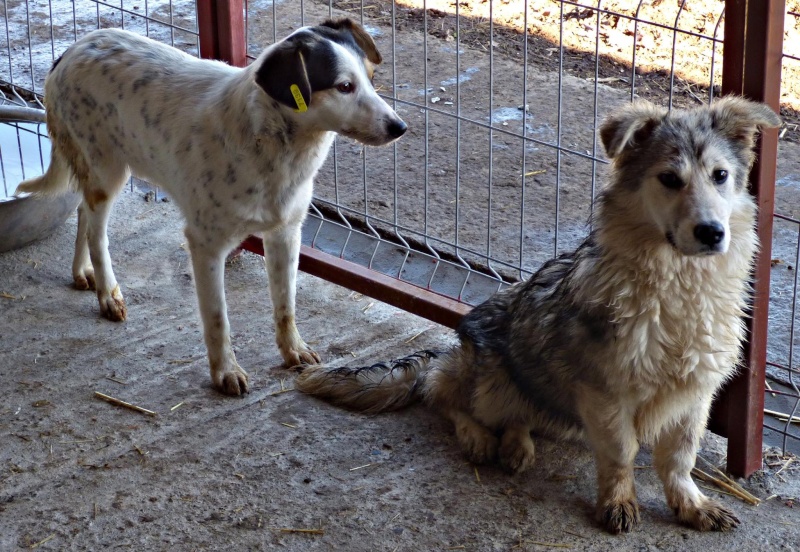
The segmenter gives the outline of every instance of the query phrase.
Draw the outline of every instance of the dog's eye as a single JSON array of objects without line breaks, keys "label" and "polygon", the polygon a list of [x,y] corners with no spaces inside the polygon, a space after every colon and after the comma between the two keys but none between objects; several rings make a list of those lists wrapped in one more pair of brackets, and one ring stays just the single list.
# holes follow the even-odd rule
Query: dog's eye
[{"label": "dog's eye", "polygon": [[337,90],[342,93],[347,94],[351,93],[353,92],[355,87],[354,86],[351,82],[347,81],[346,81],[337,85]]},{"label": "dog's eye", "polygon": [[658,176],[659,181],[666,187],[670,189],[679,189],[683,187],[683,183],[679,177],[675,173],[669,172],[665,172]]},{"label": "dog's eye", "polygon": [[712,176],[713,180],[716,184],[720,185],[726,182],[728,178],[728,171],[720,169],[713,171]]}]

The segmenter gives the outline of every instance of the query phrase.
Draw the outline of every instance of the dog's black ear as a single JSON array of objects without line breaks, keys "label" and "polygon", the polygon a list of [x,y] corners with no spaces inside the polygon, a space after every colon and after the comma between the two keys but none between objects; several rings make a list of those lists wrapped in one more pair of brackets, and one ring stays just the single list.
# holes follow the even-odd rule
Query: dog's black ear
[{"label": "dog's black ear", "polygon": [[[312,90],[306,67],[306,60],[311,50],[309,43],[309,38],[302,35],[294,35],[276,45],[261,60],[261,64],[255,72],[255,81],[270,97],[287,106],[303,111],[310,105]],[[299,93],[300,97],[295,96]]]},{"label": "dog's black ear", "polygon": [[599,132],[602,143],[608,157],[612,159],[616,158],[632,147],[645,142],[662,121],[667,113],[667,110],[646,102],[637,102],[619,110],[610,116],[602,123]]},{"label": "dog's black ear", "polygon": [[348,32],[370,62],[375,65],[382,63],[382,58],[372,37],[362,26],[348,18],[343,18],[335,20],[326,20],[321,25],[335,30]]},{"label": "dog's black ear", "polygon": [[750,101],[740,97],[732,96],[726,96],[713,104],[710,110],[713,128],[738,144],[746,151],[751,151],[755,143],[755,136],[762,128],[775,128],[781,125],[781,118],[766,104]]}]

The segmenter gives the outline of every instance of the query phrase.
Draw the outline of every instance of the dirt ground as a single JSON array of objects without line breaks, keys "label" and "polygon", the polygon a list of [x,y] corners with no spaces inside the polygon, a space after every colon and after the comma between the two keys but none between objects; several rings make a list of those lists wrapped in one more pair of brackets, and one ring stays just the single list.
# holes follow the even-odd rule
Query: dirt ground
[{"label": "dirt ground", "polygon": [[[800,495],[799,468],[778,460],[745,485],[765,502],[754,508],[710,489],[744,521],[741,527],[730,534],[702,534],[680,527],[665,504],[647,450],[639,454],[636,474],[643,519],[641,527],[631,535],[614,538],[603,533],[591,517],[595,494],[592,457],[582,445],[538,441],[538,463],[531,472],[514,478],[491,466],[472,466],[462,458],[449,425],[421,407],[375,417],[348,413],[292,391],[294,373],[279,367],[261,258],[246,254],[227,269],[227,288],[234,344],[240,363],[252,374],[252,392],[241,400],[224,397],[210,389],[190,270],[178,216],[173,203],[145,203],[140,192],[122,194],[110,227],[112,258],[129,306],[129,319],[120,325],[100,318],[93,294],[71,289],[69,272],[75,217],[46,241],[0,256],[0,372],[0,550],[97,550],[109,548],[152,550],[345,550],[349,551],[490,550],[545,550],[556,546],[576,550],[792,550],[800,537],[800,522],[794,505]],[[303,274],[297,292],[300,331],[330,363],[366,363],[452,342],[449,330]],[[102,402],[93,396],[96,390],[157,412],[154,418]],[[703,457],[721,463],[722,442],[710,435],[703,444]]]},{"label": "dirt ground", "polygon": [[[373,418],[344,412],[291,391],[294,374],[279,367],[262,262],[248,254],[227,269],[227,288],[234,343],[240,363],[252,374],[253,392],[242,400],[222,397],[210,388],[188,259],[178,218],[172,203],[145,203],[139,193],[125,193],[111,220],[111,251],[129,309],[129,321],[117,325],[99,318],[94,295],[71,290],[69,273],[75,218],[48,239],[0,258],[0,464],[0,549],[91,550],[114,547],[159,550],[267,549],[280,546],[287,550],[581,550],[791,550],[800,539],[796,502],[800,497],[800,466],[769,453],[767,468],[746,485],[766,502],[755,508],[720,494],[744,523],[730,535],[702,535],[675,525],[645,451],[638,456],[637,480],[644,524],[632,536],[607,537],[592,520],[593,460],[583,445],[538,441],[538,463],[531,473],[511,478],[494,467],[473,467],[462,458],[449,425],[421,408]],[[429,32],[426,80],[419,10],[404,8],[395,42],[378,1],[365,7],[385,60],[375,81],[400,100],[397,108],[411,127],[396,149],[368,149],[342,140],[318,180],[317,196],[375,217],[450,243],[457,237],[466,257],[478,263],[486,252],[510,265],[533,269],[556,250],[570,248],[585,234],[594,174],[601,178],[605,167],[586,156],[595,152],[594,62],[572,52],[562,84],[564,118],[556,110],[559,83],[546,42],[532,52],[532,68],[523,82],[518,54],[500,49],[516,41],[512,22],[499,28],[498,54],[490,60],[477,18],[474,35],[464,32],[460,59],[444,14]],[[449,330],[306,275],[301,275],[298,294],[299,329],[330,363],[368,363],[422,348],[441,348],[452,340]],[[777,225],[769,354],[775,362],[787,362],[798,229]],[[800,147],[782,140],[776,207],[795,217],[800,204]],[[251,46],[257,51],[271,40],[271,2],[251,2]],[[623,82],[610,80],[598,86],[596,110],[599,116],[630,99]],[[296,2],[276,2],[280,36],[300,24]],[[103,403],[92,396],[97,390],[158,412],[152,418]],[[723,464],[724,441],[709,435],[701,453],[712,462]],[[328,6],[307,1],[304,8],[309,23],[327,16]],[[464,121],[458,129],[451,114],[482,123],[493,122],[508,135]],[[645,83],[663,102],[663,81],[655,73]],[[425,99],[433,109],[427,115],[408,103]],[[560,136],[568,151],[559,155],[548,145]],[[681,102],[696,104],[681,82]],[[523,131],[541,141],[525,143],[515,135]],[[588,24],[591,19],[569,18],[568,25]],[[603,67],[623,74],[612,59]]]}]

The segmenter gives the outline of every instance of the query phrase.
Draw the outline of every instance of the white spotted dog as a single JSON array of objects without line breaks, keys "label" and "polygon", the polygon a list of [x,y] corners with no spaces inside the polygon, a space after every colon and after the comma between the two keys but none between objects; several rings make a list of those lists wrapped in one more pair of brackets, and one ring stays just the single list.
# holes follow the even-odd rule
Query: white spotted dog
[{"label": "white spotted dog", "polygon": [[227,253],[250,233],[262,232],[279,350],[286,364],[317,363],[321,358],[303,341],[295,325],[295,294],[301,227],[312,197],[312,179],[325,159],[336,132],[368,145],[386,145],[404,134],[408,126],[377,94],[372,85],[373,71],[382,60],[370,35],[347,18],[302,28],[267,49],[246,69],[196,58],[133,33],[112,29],[94,31],[74,44],[54,63],[45,85],[46,122],[53,143],[51,164],[44,176],[21,183],[17,191],[45,195],[74,189],[82,193],[72,277],[78,289],[95,289],[103,316],[114,321],[126,320],[126,305],[112,269],[108,248],[107,224],[112,203],[131,173],[165,188],[187,219],[185,232],[190,250],[213,385],[228,396],[248,392],[248,375],[238,364],[232,351],[224,291],[224,261]]}]

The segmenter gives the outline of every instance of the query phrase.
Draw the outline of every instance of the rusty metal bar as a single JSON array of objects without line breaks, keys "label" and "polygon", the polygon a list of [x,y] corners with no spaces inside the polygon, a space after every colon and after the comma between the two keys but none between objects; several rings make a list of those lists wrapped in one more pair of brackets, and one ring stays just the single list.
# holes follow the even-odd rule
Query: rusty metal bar
[{"label": "rusty metal bar", "polygon": [[[300,270],[389,304],[437,323],[453,328],[457,325],[462,316],[471,310],[471,307],[458,301],[394,278],[307,246],[302,246],[299,265]],[[240,248],[264,256],[263,240],[251,235],[241,244]]]},{"label": "rusty metal bar", "polygon": [[[745,346],[744,365],[739,373],[726,387],[715,405],[712,421],[712,429],[728,437],[727,470],[737,476],[748,476],[762,467],[762,450],[767,333],[769,301],[771,251],[778,136],[778,131],[774,129],[763,132],[757,148],[757,160],[750,174],[750,191],[756,196],[759,210],[757,229],[762,246],[754,270],[754,293],[751,317],[748,321],[748,340]],[[778,112],[780,108],[780,86],[785,0],[726,0],[722,93],[727,94],[739,94],[753,100],[765,102]]]},{"label": "rusty metal bar", "polygon": [[244,11],[243,0],[197,0],[197,6],[198,28],[200,40],[200,57],[208,59],[215,59],[224,61],[234,66],[243,67],[247,64],[244,19]]}]

